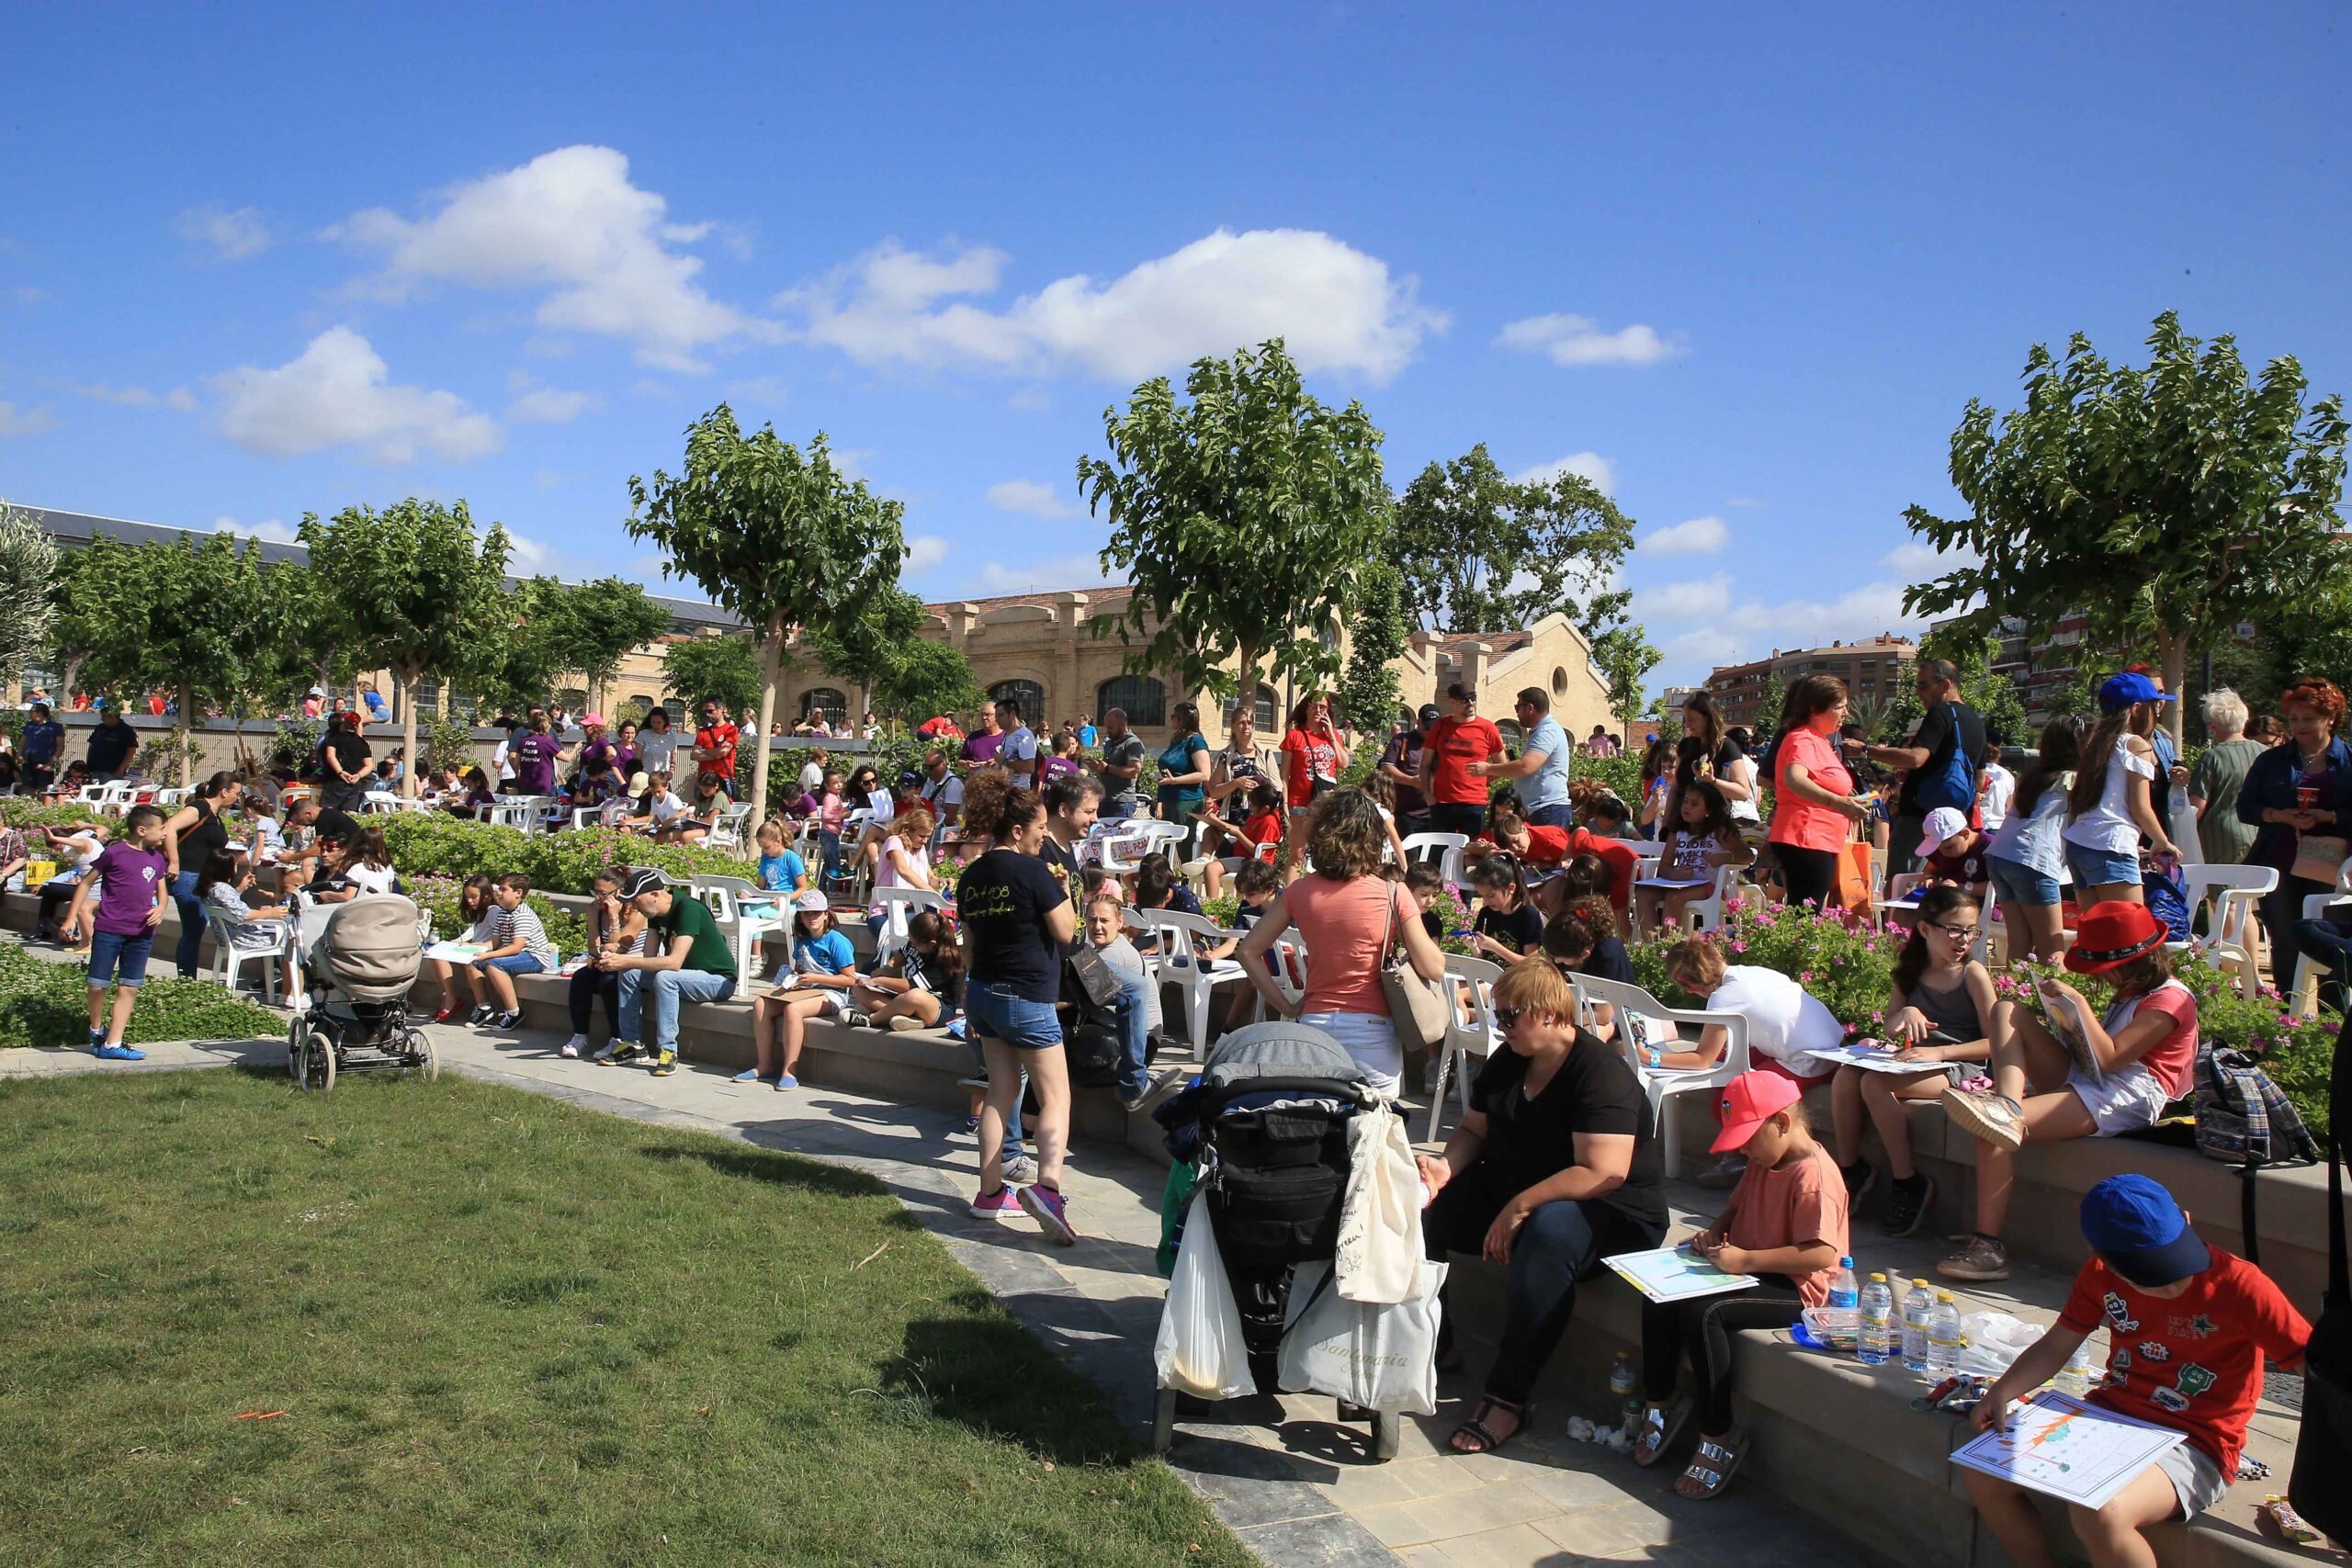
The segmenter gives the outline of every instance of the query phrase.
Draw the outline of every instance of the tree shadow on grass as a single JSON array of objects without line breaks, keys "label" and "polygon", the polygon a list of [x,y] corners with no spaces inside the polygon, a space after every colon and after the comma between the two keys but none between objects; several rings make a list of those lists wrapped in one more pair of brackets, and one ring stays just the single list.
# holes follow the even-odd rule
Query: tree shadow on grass
[{"label": "tree shadow on grass", "polygon": [[[749,1147],[699,1147],[656,1144],[642,1146],[639,1152],[648,1158],[670,1162],[696,1161],[721,1174],[830,1196],[863,1198],[887,1195],[885,1185],[870,1176],[794,1155]],[[913,1223],[913,1216],[899,1212],[884,1223]]]},{"label": "tree shadow on grass", "polygon": [[1144,1456],[1142,1445],[1123,1427],[1098,1390],[1061,1362],[1022,1324],[1001,1317],[917,1318],[907,1325],[901,1354],[882,1368],[883,1394],[918,1405],[937,1418],[954,1421],[994,1440],[1012,1442],[1053,1463],[1126,1465]]}]

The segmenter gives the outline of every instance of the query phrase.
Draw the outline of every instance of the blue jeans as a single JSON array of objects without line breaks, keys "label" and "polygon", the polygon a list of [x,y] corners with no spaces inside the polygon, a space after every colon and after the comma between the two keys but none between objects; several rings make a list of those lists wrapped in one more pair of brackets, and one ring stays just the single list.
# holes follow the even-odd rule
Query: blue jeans
[{"label": "blue jeans", "polygon": [[201,945],[207,926],[204,906],[196,897],[197,871],[183,869],[172,883],[170,892],[177,911],[180,931],[175,955],[177,973],[181,978],[194,978],[198,973]]},{"label": "blue jeans", "polygon": [[1567,802],[1529,808],[1525,814],[1525,820],[1532,826],[1552,827],[1566,829],[1574,827],[1572,807]]},{"label": "blue jeans", "polygon": [[840,863],[841,836],[838,832],[820,829],[819,833],[822,868],[820,882],[837,879],[839,875]]},{"label": "blue jeans", "polygon": [[1023,998],[989,982],[972,981],[967,984],[965,1007],[967,1018],[967,1034],[974,1039],[994,1038],[1020,1050],[1035,1051],[1058,1048],[1064,1042],[1055,1005]]},{"label": "blue jeans", "polygon": [[632,968],[619,972],[620,1033],[623,1040],[642,1042],[642,1016],[645,993],[650,989],[654,995],[655,1040],[651,1043],[656,1051],[675,1052],[680,1002],[712,1003],[728,1000],[737,987],[733,976],[691,969],[649,970]]},{"label": "blue jeans", "polygon": [[152,948],[152,931],[144,931],[133,935],[99,931],[93,936],[87,968],[87,985],[103,988],[110,980],[122,988],[136,988],[141,985]]},{"label": "blue jeans", "polygon": [[1122,1049],[1117,1088],[1123,1097],[1140,1093],[1148,1084],[1149,988],[1153,982],[1148,977],[1133,978],[1121,975],[1122,991],[1116,1009],[1120,1029]]}]

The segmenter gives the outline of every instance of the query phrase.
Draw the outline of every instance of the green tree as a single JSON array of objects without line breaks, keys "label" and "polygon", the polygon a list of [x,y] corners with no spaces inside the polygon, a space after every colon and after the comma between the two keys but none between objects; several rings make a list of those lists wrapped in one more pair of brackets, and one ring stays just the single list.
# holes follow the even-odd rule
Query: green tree
[{"label": "green tree", "polygon": [[1756,718],[1750,731],[1764,738],[1778,734],[1781,717],[1786,703],[1786,686],[1778,668],[1768,669],[1766,681],[1758,701]]},{"label": "green tree", "polygon": [[1398,677],[1391,662],[1404,652],[1411,629],[1402,573],[1386,560],[1373,559],[1357,574],[1354,612],[1350,621],[1354,636],[1335,700],[1344,724],[1374,737],[1385,737],[1398,723],[1401,703]]},{"label": "green tree", "polygon": [[1210,689],[1251,709],[1261,675],[1319,683],[1337,674],[1339,658],[1318,633],[1334,634],[1351,600],[1353,578],[1377,544],[1387,498],[1378,453],[1382,436],[1355,401],[1334,412],[1307,393],[1280,339],[1225,359],[1202,357],[1186,376],[1190,404],[1179,406],[1166,377],[1138,386],[1125,412],[1103,412],[1110,458],[1080,457],[1076,475],[1092,511],[1113,525],[1101,565],[1129,576],[1133,586],[1125,608],[1091,623],[1095,637],[1116,635],[1131,650],[1124,662],[1131,671],[1173,673],[1185,690]]},{"label": "green tree", "polygon": [[477,710],[518,710],[548,701],[557,677],[568,668],[557,634],[566,586],[551,576],[541,575],[504,586],[481,640],[469,652],[457,674],[458,683],[476,699]]},{"label": "green tree", "polygon": [[724,403],[688,429],[684,473],[675,479],[657,468],[650,485],[632,475],[629,532],[663,551],[665,574],[691,577],[709,597],[756,630],[763,663],[752,795],[755,818],[764,812],[774,731],[775,703],[787,637],[797,625],[813,637],[838,636],[855,622],[865,601],[893,586],[906,553],[901,504],[877,496],[837,469],[821,431],[805,453],[777,437],[771,424],[747,438]]},{"label": "green tree", "polygon": [[[2232,626],[2312,594],[2343,570],[2339,501],[2348,427],[2337,396],[2305,406],[2306,378],[2293,357],[2276,358],[2252,379],[2229,335],[2204,344],[2184,333],[2174,312],[2154,321],[2146,369],[2109,366],[2078,333],[2061,359],[2037,344],[2027,358],[2024,407],[2000,416],[1973,399],[1951,443],[1951,476],[1971,515],[1945,520],[1917,505],[1905,513],[1912,530],[1942,551],[1974,555],[1979,562],[1905,591],[1906,610],[1935,614],[1962,610],[1979,630],[2007,615],[2043,624],[2079,607],[2099,641],[2124,642],[2143,635],[2154,642],[2168,690],[2182,689],[2188,655]],[[2177,739],[2179,705],[2168,705]]]},{"label": "green tree", "polygon": [[894,586],[869,597],[855,618],[811,639],[818,663],[827,671],[863,687],[873,708],[886,719],[920,718],[977,707],[985,698],[967,657],[959,650],[922,638],[931,614],[920,599]]},{"label": "green tree", "polygon": [[1593,640],[1591,650],[1592,663],[1607,685],[1611,713],[1623,728],[1630,742],[1635,720],[1646,708],[1645,677],[1663,660],[1661,652],[1649,643],[1642,627],[1623,626],[1608,630]]},{"label": "green tree", "polygon": [[31,514],[15,510],[0,500],[0,680],[15,677],[33,652],[44,647],[56,612],[59,550]]},{"label": "green tree", "polygon": [[[344,613],[352,656],[363,668],[388,670],[400,695],[403,755],[417,759],[415,689],[421,678],[458,674],[481,657],[486,628],[496,628],[505,605],[504,576],[509,549],[506,533],[495,522],[479,537],[465,502],[449,505],[412,497],[378,512],[363,505],[349,506],[323,524],[314,513],[305,515],[297,532],[308,550],[310,570],[332,586]],[[402,772],[402,794],[413,795],[419,770],[413,765]]]},{"label": "green tree", "polygon": [[1449,464],[1430,463],[1398,501],[1392,548],[1408,579],[1408,603],[1416,615],[1457,633],[1519,628],[1556,609],[1591,640],[1619,622],[1631,595],[1604,588],[1633,547],[1633,524],[1595,484],[1568,472],[1543,479],[1513,480],[1503,476],[1482,444]]},{"label": "green tree", "polygon": [[537,628],[556,671],[579,673],[584,681],[586,706],[595,710],[628,654],[667,630],[668,615],[639,584],[615,576],[575,585],[557,584],[547,593]]},{"label": "green tree", "polygon": [[752,639],[738,633],[694,637],[668,644],[662,659],[665,691],[682,695],[695,712],[705,700],[718,701],[733,712],[748,712],[759,701],[763,679],[759,656]]}]

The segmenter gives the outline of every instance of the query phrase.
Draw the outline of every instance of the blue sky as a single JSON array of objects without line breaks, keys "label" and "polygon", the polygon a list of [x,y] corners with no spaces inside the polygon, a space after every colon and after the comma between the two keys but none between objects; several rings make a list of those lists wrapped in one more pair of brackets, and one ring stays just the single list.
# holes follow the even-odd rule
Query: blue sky
[{"label": "blue sky", "polygon": [[2008,400],[2027,346],[2079,330],[2123,355],[2166,307],[2200,334],[2234,332],[2251,359],[2294,353],[2323,391],[2352,385],[2352,182],[2331,110],[2346,83],[2339,7],[1849,8],[1474,6],[870,7],[828,18],[775,8],[18,6],[0,135],[0,496],[194,528],[289,529],[302,513],[419,493],[463,499],[526,540],[526,568],[661,578],[622,527],[628,475],[678,464],[683,427],[720,399],[797,440],[821,430],[907,512],[910,586],[933,599],[1080,584],[1103,535],[1077,504],[1074,459],[1102,450],[1101,412],[1148,375],[1280,330],[1328,400],[1361,399],[1383,430],[1393,483],[1481,441],[1514,473],[1567,462],[1606,479],[1646,541],[1625,572],[1671,681],[1727,658],[1899,626],[1905,503],[1950,504],[1945,443],[1968,396]]}]

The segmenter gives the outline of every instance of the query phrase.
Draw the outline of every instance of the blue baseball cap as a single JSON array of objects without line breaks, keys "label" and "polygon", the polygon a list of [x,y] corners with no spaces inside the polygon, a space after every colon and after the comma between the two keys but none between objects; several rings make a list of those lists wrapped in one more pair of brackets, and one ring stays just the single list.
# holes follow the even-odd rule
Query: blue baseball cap
[{"label": "blue baseball cap", "polygon": [[2147,1287],[2163,1287],[2203,1271],[2211,1263],[2211,1252],[2188,1225],[2188,1219],[2166,1189],[2146,1176],[2127,1173],[2101,1180],[2086,1193],[2080,1207],[2080,1224],[2086,1241],[2103,1260],[2131,1283]]},{"label": "blue baseball cap", "polygon": [[2174,702],[2177,696],[2160,690],[2147,675],[2135,671],[2127,671],[2109,677],[2099,687],[2099,700],[2102,711],[2111,713],[2142,702]]}]

